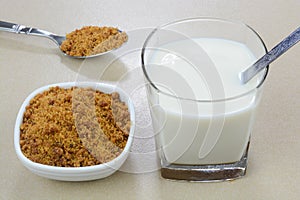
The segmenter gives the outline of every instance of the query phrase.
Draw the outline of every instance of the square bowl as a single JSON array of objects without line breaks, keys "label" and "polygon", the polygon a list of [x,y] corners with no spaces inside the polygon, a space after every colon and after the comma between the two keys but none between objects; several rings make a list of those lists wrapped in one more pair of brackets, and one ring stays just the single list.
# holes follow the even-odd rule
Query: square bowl
[{"label": "square bowl", "polygon": [[[22,105],[18,113],[15,125],[14,132],[14,146],[17,156],[23,165],[32,172],[37,175],[51,179],[65,181],[84,181],[100,179],[109,176],[118,170],[128,157],[130,150],[132,144],[135,126],[135,116],[134,107],[132,102],[129,96],[120,88],[116,86],[109,84],[105,83],[83,82],[66,82],[64,83],[60,83],[48,85],[37,89],[30,94],[25,100]],[[125,146],[121,154],[112,160],[108,162],[96,165],[80,167],[63,167],[47,165],[39,163],[32,161],[26,157],[23,153],[21,149],[20,140],[20,127],[23,122],[23,116],[26,110],[26,106],[29,105],[30,100],[34,98],[36,95],[48,90],[52,87],[56,87],[56,86],[67,89],[72,87],[85,88],[89,88],[106,93],[110,93],[115,92],[119,93],[120,99],[123,102],[127,105],[130,116],[130,129],[128,138]]]}]

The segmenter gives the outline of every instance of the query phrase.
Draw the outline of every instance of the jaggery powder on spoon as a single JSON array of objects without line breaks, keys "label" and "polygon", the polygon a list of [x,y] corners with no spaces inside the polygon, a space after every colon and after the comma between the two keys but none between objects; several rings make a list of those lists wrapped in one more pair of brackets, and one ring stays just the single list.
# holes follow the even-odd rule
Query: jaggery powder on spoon
[{"label": "jaggery powder on spoon", "polygon": [[94,55],[108,51],[119,47],[128,40],[128,36],[125,32],[121,32],[116,28],[110,27],[87,26],[76,30],[66,35],[66,40],[61,44],[60,49],[68,55],[81,57],[82,56],[89,56]]}]

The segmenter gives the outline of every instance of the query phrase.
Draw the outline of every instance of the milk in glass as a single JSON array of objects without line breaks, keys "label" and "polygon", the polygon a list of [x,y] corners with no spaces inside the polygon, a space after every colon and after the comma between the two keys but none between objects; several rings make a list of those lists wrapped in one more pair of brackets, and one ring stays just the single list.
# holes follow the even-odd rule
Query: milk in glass
[{"label": "milk in glass", "polygon": [[[238,73],[253,63],[256,59],[250,50],[244,44],[228,40],[213,38],[196,38],[192,40],[205,52],[212,63],[214,68],[211,73],[206,74],[201,72],[201,67],[193,65],[189,60],[182,56],[171,51],[173,47],[177,49],[189,49],[190,41],[186,40],[177,41],[163,46],[162,49],[170,49],[170,51],[158,51],[152,55],[151,60],[153,67],[149,67],[149,77],[159,90],[164,92],[158,92],[157,96],[150,101],[150,105],[154,128],[157,134],[157,142],[162,154],[169,163],[180,164],[190,164],[192,165],[230,163],[240,160],[247,146],[253,124],[253,118],[257,103],[256,96],[256,88],[258,81],[254,79],[246,84],[241,84],[238,78]],[[241,95],[241,98],[232,98]]]}]

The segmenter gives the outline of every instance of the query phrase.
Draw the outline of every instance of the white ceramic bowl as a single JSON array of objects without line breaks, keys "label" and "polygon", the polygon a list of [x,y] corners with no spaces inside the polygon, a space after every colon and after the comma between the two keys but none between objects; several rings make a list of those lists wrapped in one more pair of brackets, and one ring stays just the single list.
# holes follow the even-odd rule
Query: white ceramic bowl
[{"label": "white ceramic bowl", "polygon": [[[135,126],[135,116],[134,107],[132,102],[130,98],[124,91],[117,87],[113,85],[104,83],[84,82],[69,82],[65,83],[60,83],[49,85],[39,88],[34,91],[26,98],[21,107],[17,116],[14,132],[14,145],[16,153],[18,157],[22,164],[32,172],[43,177],[57,180],[70,181],[83,181],[99,179],[106,177],[112,174],[120,168],[127,158],[132,144]],[[23,120],[23,115],[27,106],[32,98],[39,93],[41,93],[46,90],[54,86],[58,86],[64,88],[69,88],[73,86],[82,87],[86,88],[87,87],[107,93],[116,92],[120,93],[120,99],[127,104],[130,114],[131,126],[129,135],[128,140],[124,149],[122,153],[118,157],[111,161],[106,163],[92,166],[82,167],[59,167],[46,165],[34,162],[25,157],[21,150],[20,145],[20,126]]]}]

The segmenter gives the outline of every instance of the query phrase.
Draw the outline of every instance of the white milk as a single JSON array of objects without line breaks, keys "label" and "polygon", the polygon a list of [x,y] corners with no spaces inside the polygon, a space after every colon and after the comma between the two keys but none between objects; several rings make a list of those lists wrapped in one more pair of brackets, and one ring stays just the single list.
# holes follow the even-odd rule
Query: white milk
[{"label": "white milk", "polygon": [[[216,103],[198,103],[191,101],[184,101],[159,93],[157,96],[149,94],[154,128],[158,135],[157,141],[159,146],[162,147],[161,151],[169,163],[184,164],[207,164],[230,163],[240,160],[247,146],[253,124],[253,118],[257,103],[256,90],[241,98],[229,101]],[[152,81],[157,84],[160,90],[182,97],[186,97],[190,99],[203,99],[205,100],[230,98],[244,93],[256,87],[258,80],[253,80],[244,86],[239,82],[238,73],[251,64],[252,64],[255,58],[249,49],[243,44],[226,40],[210,38],[193,39],[204,51],[197,49],[198,54],[193,54],[190,41],[184,40],[162,46],[163,51],[159,51],[152,55],[151,59],[152,67],[149,67],[149,76]],[[189,62],[194,55],[201,55],[206,62],[205,65],[208,71],[202,73],[203,69],[196,66],[205,64],[198,63],[197,59],[192,61],[193,65]],[[187,55],[187,60],[183,59],[180,54],[169,53],[176,50],[181,49],[184,57]]]}]

